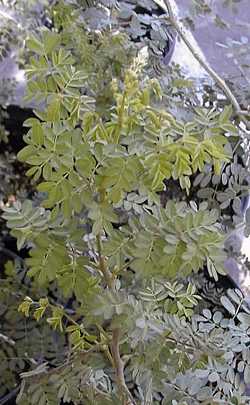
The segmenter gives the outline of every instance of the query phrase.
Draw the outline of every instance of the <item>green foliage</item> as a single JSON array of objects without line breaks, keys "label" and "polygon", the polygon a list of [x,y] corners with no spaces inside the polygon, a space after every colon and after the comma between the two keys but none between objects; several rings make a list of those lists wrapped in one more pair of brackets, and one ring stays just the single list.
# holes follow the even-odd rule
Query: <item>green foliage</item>
[{"label": "green foliage", "polygon": [[22,205],[18,202],[14,203],[11,207],[5,207],[4,210],[3,218],[7,220],[7,224],[9,228],[13,229],[13,234],[17,239],[17,245],[19,249],[22,248],[26,241],[33,235],[33,237],[38,233],[47,228],[47,222],[49,213],[44,210],[44,208],[37,207],[33,207],[31,200],[26,200]]},{"label": "green foliage", "polygon": [[184,286],[176,282],[172,283],[172,284],[168,282],[164,283],[158,283],[153,280],[152,285],[147,287],[146,290],[141,292],[140,296],[143,301],[148,301],[155,302],[159,307],[163,306],[166,312],[172,314],[177,314],[181,317],[184,316],[188,319],[193,313],[193,308],[197,305],[200,298],[199,295],[195,294],[196,290],[195,286],[189,284],[186,290],[182,287]]},{"label": "green foliage", "polygon": [[[235,176],[234,184],[228,179],[232,190],[236,182],[243,183],[235,174],[233,145],[240,131],[233,122],[231,106],[220,109],[197,108],[185,119],[165,108],[166,93],[164,85],[148,75],[137,48],[123,31],[118,33],[113,19],[98,32],[82,20],[76,1],[57,4],[54,9],[55,25],[53,31],[43,30],[38,34],[30,33],[27,45],[30,58],[27,68],[28,88],[26,100],[37,100],[42,106],[34,118],[28,119],[25,124],[29,129],[24,138],[26,145],[18,154],[19,160],[29,166],[26,174],[41,194],[41,202],[26,200],[3,207],[3,218],[17,240],[18,248],[29,247],[29,255],[21,272],[8,264],[3,280],[6,287],[3,293],[10,296],[6,312],[11,311],[10,319],[20,325],[24,362],[13,365],[22,380],[17,404],[57,404],[71,401],[75,404],[109,404],[162,403],[171,405],[213,403],[242,404],[247,402],[243,392],[249,381],[249,311],[239,290],[229,292],[221,298],[221,305],[229,314],[227,319],[222,311],[206,309],[199,315],[197,308],[201,298],[190,280],[194,274],[207,270],[211,278],[218,281],[218,275],[223,274],[226,255],[223,249],[226,234],[222,230],[223,214],[229,194],[228,189],[222,193],[214,189],[207,202],[199,203],[207,184],[216,178],[224,184],[226,176]],[[36,332],[44,337],[48,346],[51,338],[60,343],[61,356],[57,356],[49,347],[38,357]],[[172,181],[180,189],[181,198],[170,198],[166,205],[161,203],[160,193],[167,193]],[[5,345],[12,346],[12,335],[3,329]],[[11,302],[12,280],[20,294]],[[176,89],[187,82],[173,78]],[[23,332],[25,320],[29,328],[28,336]],[[199,192],[194,196],[194,185],[201,185]],[[24,339],[33,355],[25,351]],[[244,383],[239,379],[243,372]],[[224,171],[230,166],[230,173]]]},{"label": "green foliage", "polygon": [[[38,116],[47,122],[41,124],[36,120],[30,120],[25,124],[32,127],[26,138],[28,145],[19,154],[19,158],[33,166],[27,174],[35,177],[36,181],[42,174],[46,184],[40,184],[40,190],[49,193],[48,208],[62,199],[62,194],[72,195],[72,185],[79,188],[73,181],[67,182],[70,175],[77,180],[89,181],[93,171],[98,170],[97,180],[101,187],[110,190],[110,199],[115,203],[120,202],[124,192],[129,192],[138,188],[137,177],[144,179],[139,186],[154,191],[163,189],[163,180],[167,178],[179,179],[182,188],[189,190],[190,186],[189,176],[204,169],[205,164],[212,164],[215,174],[219,174],[221,164],[229,159],[223,148],[228,141],[224,135],[226,131],[232,131],[232,125],[228,123],[230,113],[210,114],[208,122],[200,119],[201,111],[195,121],[184,124],[175,120],[173,116],[154,107],[153,93],[159,93],[159,85],[155,80],[147,81],[140,85],[139,78],[130,70],[125,73],[124,82],[113,79],[111,86],[115,103],[110,108],[110,120],[104,119],[95,111],[91,112],[91,106],[94,102],[93,98],[80,95],[80,90],[74,89],[89,85],[84,72],[76,71],[74,67],[61,66],[53,61],[57,56],[56,52],[50,56],[51,51],[57,44],[51,33],[51,47],[48,53],[44,48],[36,51],[40,56],[41,52],[46,54],[35,59],[28,71],[30,80],[29,85],[30,97],[36,96],[48,102],[47,110]],[[78,120],[82,121],[82,133],[75,126]],[[38,79],[46,72],[46,81]],[[69,56],[65,60],[73,64],[73,59]],[[87,143],[94,141],[91,151]],[[90,151],[83,160],[82,155],[87,153],[86,148]],[[68,124],[65,128],[60,120]]]},{"label": "green foliage", "polygon": [[[132,224],[132,234],[130,237],[130,244],[134,238],[134,243],[131,244],[131,255],[134,259],[130,267],[144,276],[162,273],[170,279],[175,277],[187,275],[193,271],[198,271],[206,262],[212,277],[217,277],[217,271],[222,273],[224,256],[222,252],[221,254],[223,238],[219,233],[216,224],[217,216],[217,212],[208,212],[204,210],[193,212],[182,204],[177,205],[169,202],[165,209],[154,209],[153,214],[145,213],[140,215],[138,223]],[[112,251],[112,242],[107,241],[108,246],[112,253],[117,254],[117,244],[115,238],[115,244],[113,252]],[[121,241],[122,248],[125,242]]]},{"label": "green foliage", "polygon": [[[34,319],[27,318],[24,323],[23,314],[17,312],[17,303],[23,300],[28,292],[32,293],[32,297],[36,297],[38,291],[33,287],[29,286],[27,282],[23,279],[24,269],[21,262],[16,259],[15,266],[11,261],[7,262],[4,275],[1,276],[0,309],[1,316],[0,325],[1,332],[0,335],[0,352],[1,364],[0,368],[1,372],[0,381],[0,396],[4,395],[7,389],[12,390],[18,380],[18,375],[28,369],[36,368],[39,363],[48,361],[55,366],[62,363],[65,355],[66,343],[65,336],[56,332],[51,333],[50,327],[45,320],[40,321],[38,325]],[[40,289],[38,294],[42,294]]]}]

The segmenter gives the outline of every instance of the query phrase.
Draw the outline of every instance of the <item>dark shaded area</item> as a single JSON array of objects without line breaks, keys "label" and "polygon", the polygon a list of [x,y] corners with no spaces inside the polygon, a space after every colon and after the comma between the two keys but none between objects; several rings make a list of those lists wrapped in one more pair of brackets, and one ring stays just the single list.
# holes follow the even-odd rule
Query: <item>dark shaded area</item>
[{"label": "dark shaded area", "polygon": [[[5,110],[7,113],[2,122],[2,124],[6,129],[9,132],[8,143],[2,142],[0,145],[2,154],[8,152],[8,156],[16,155],[25,145],[23,139],[23,135],[27,132],[27,128],[23,127],[23,124],[26,119],[34,116],[33,110],[27,109],[23,109],[18,106],[11,105]],[[2,269],[4,264],[8,260],[12,260],[19,257],[22,259],[27,257],[27,250],[23,249],[18,252],[16,244],[16,239],[10,235],[4,220],[0,217],[0,230],[1,234],[0,247],[0,269]],[[28,179],[25,174],[27,167],[16,159],[10,162],[12,171],[8,175],[12,177],[7,185],[7,190],[8,194],[4,197],[6,199],[10,198],[11,194],[19,191],[20,190],[27,195],[32,192],[32,186],[29,184]],[[4,174],[4,173],[0,175],[2,184],[7,179],[7,167],[6,169],[6,177],[1,178]],[[5,192],[5,188],[3,191],[0,184],[0,191]]]},{"label": "dark shaded area", "polygon": [[1,150],[8,150],[12,152],[18,153],[25,145],[23,139],[23,135],[27,132],[28,128],[22,126],[24,122],[27,118],[35,117],[35,115],[31,109],[26,108],[22,108],[16,105],[10,105],[4,110],[7,112],[7,116],[3,120],[2,124],[10,134],[9,139],[7,144],[2,146]]}]

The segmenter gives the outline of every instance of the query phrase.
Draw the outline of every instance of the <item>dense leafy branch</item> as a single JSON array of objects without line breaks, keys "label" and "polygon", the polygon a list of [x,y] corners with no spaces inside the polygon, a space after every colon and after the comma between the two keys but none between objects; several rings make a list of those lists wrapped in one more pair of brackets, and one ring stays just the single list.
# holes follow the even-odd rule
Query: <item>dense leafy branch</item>
[{"label": "dense leafy branch", "polygon": [[[18,357],[26,360],[17,368],[23,381],[17,401],[21,405],[68,403],[106,405],[146,403],[183,404],[225,403],[232,404],[248,403],[243,391],[250,380],[249,332],[250,312],[239,289],[221,293],[216,307],[208,308],[193,283],[206,275],[215,284],[225,272],[223,213],[233,199],[235,211],[239,208],[239,195],[244,178],[234,159],[234,145],[239,133],[232,116],[232,107],[213,109],[198,107],[189,111],[186,118],[166,109],[164,84],[148,75],[147,60],[142,64],[139,49],[119,25],[119,12],[114,7],[107,16],[107,8],[94,4],[92,11],[85,7],[83,16],[77,0],[55,4],[54,28],[28,37],[27,46],[30,59],[27,68],[27,100],[36,99],[42,107],[26,123],[25,147],[18,154],[19,160],[28,166],[27,175],[40,192],[37,200],[16,201],[3,206],[3,217],[17,241],[18,248],[29,247],[28,257],[21,269],[8,262],[5,269],[1,302],[9,301],[4,313],[7,321],[1,335],[16,342],[13,346],[4,341],[4,348],[19,347]],[[28,338],[36,343],[23,348],[27,336],[23,331],[22,312],[29,328]],[[227,188],[217,189],[222,167],[227,167],[228,178],[224,174],[223,183],[230,183]],[[18,341],[11,333],[15,322],[23,335]],[[14,290],[18,291],[23,300],[17,312]],[[101,34],[90,24],[97,19],[101,21]],[[42,354],[36,347],[48,345]],[[180,192],[171,194],[172,184]],[[187,82],[179,80],[180,89]],[[55,342],[61,353],[54,351]],[[40,345],[41,335],[47,338]],[[205,190],[210,180],[213,186]]]}]

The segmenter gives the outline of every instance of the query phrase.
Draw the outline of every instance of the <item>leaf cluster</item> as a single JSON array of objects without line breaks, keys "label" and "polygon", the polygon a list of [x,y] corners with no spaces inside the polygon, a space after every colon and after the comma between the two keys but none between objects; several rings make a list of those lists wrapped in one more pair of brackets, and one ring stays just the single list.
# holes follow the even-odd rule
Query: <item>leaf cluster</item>
[{"label": "leaf cluster", "polygon": [[[36,366],[25,370],[26,364],[14,367],[21,373],[22,382],[17,402],[21,404],[55,404],[62,402],[106,404],[125,404],[131,396],[134,403],[193,404],[224,402],[230,404],[248,403],[243,391],[249,380],[249,310],[243,303],[243,297],[239,291],[232,291],[221,298],[221,305],[230,314],[226,319],[222,311],[206,309],[200,314],[195,310],[200,298],[194,286],[186,280],[205,268],[215,281],[224,271],[224,237],[219,210],[214,209],[210,200],[206,203],[170,201],[163,207],[158,193],[166,191],[170,180],[179,184],[187,201],[195,176],[197,186],[206,186],[205,175],[212,181],[216,178],[233,188],[238,181],[240,186],[234,197],[238,198],[243,180],[230,159],[233,153],[232,142],[238,135],[230,106],[221,110],[198,108],[185,119],[164,108],[164,89],[156,79],[147,76],[132,41],[106,17],[100,33],[80,19],[81,15],[74,1],[56,5],[54,30],[43,30],[38,35],[30,34],[27,43],[30,59],[27,69],[28,87],[27,100],[35,99],[42,106],[36,112],[36,118],[28,119],[25,124],[29,129],[24,139],[26,144],[17,157],[29,166],[27,175],[41,194],[41,203],[27,200],[5,207],[3,217],[20,247],[29,246],[30,250],[25,266],[24,293],[18,310],[12,302],[11,322],[24,314],[30,329],[29,343],[33,333],[45,333],[48,342],[48,327],[54,340],[61,339],[63,356],[56,362],[56,353],[51,353],[51,364],[47,364],[49,347],[39,363],[36,355],[29,357]],[[213,190],[223,210],[227,206],[222,192]],[[14,278],[14,270],[9,269],[6,285],[11,290],[10,276]],[[225,167],[230,167],[230,173],[224,173]]]}]

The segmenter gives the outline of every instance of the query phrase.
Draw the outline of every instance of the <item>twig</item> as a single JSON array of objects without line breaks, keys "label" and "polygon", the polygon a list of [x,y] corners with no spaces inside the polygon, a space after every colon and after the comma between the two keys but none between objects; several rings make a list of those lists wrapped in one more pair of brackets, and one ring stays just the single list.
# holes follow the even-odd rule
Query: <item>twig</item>
[{"label": "twig", "polygon": [[2,405],[6,404],[10,402],[14,396],[16,396],[20,389],[21,385],[19,385],[19,386],[15,388],[10,392],[0,399],[0,405]]},{"label": "twig", "polygon": [[217,74],[215,70],[211,68],[208,64],[199,54],[194,47],[190,42],[187,37],[177,18],[175,17],[171,3],[171,0],[153,0],[155,4],[162,8],[168,15],[168,20],[172,25],[192,54],[204,69],[217,84],[229,100],[233,106],[236,114],[246,123],[248,123],[244,116],[250,116],[250,112],[246,110],[242,110],[239,103],[234,95],[223,79]]},{"label": "twig", "polygon": [[[47,378],[51,375],[58,374],[59,374],[66,368],[71,366],[72,368],[74,367],[74,363],[80,359],[80,361],[84,361],[88,358],[90,354],[95,353],[101,352],[102,350],[102,345],[98,344],[97,344],[86,351],[74,353],[70,359],[68,359],[57,367],[53,367],[49,369],[47,367],[47,363],[43,363],[42,365],[38,366],[38,368],[33,370],[33,371],[21,373],[21,377],[25,380],[31,378],[33,382],[37,380],[41,380],[42,377]],[[38,370],[40,366],[41,370]]]},{"label": "twig", "polygon": [[0,10],[0,17],[1,15],[4,19],[8,19],[14,22],[19,26],[20,26],[18,21],[12,16],[7,12],[3,10]]},{"label": "twig", "polygon": [[[123,405],[133,405],[135,404],[133,400],[132,396],[126,384],[124,373],[124,363],[120,355],[120,338],[121,332],[120,328],[116,328],[112,330],[112,337],[110,345],[112,357],[112,365],[115,368],[117,384],[119,391],[121,395]],[[101,237],[99,233],[97,236],[97,247],[99,259],[99,269],[103,275],[103,276],[108,287],[112,292],[116,292],[115,283],[115,279],[112,274],[107,267],[105,259],[102,254]]]},{"label": "twig", "polygon": [[120,352],[119,348],[120,344],[120,330],[121,329],[117,328],[113,330],[112,335],[111,349],[112,355],[114,362],[116,374],[117,383],[122,395],[123,405],[134,405],[134,402],[126,384],[124,376],[124,363],[121,358],[120,356]]},{"label": "twig", "polygon": [[13,346],[14,344],[15,346],[15,341],[10,338],[7,336],[1,333],[0,334],[0,339],[4,340],[4,341]]},{"label": "twig", "polygon": [[109,270],[106,265],[104,256],[102,255],[102,251],[101,236],[98,234],[96,238],[97,240],[97,246],[99,262],[99,269],[102,274],[107,285],[111,291],[115,291],[114,278],[113,279],[112,274]]}]

